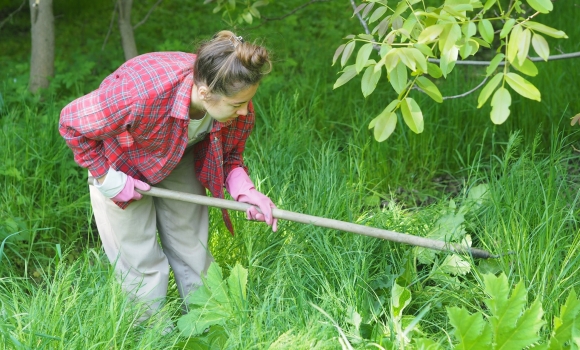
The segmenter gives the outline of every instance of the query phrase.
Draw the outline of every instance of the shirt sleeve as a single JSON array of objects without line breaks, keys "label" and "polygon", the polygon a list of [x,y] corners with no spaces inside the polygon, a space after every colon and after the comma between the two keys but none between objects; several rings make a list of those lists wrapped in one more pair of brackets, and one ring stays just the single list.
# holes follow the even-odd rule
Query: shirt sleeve
[{"label": "shirt sleeve", "polygon": [[109,164],[106,158],[103,145],[103,140],[113,137],[127,130],[131,126],[132,120],[131,112],[132,96],[131,92],[133,84],[128,77],[117,71],[106,78],[98,89],[86,95],[75,100],[66,106],[61,112],[59,126],[59,131],[73,152],[75,161],[82,167],[87,168],[94,177],[100,177],[106,174],[109,168]]},{"label": "shirt sleeve", "polygon": [[255,119],[253,104],[250,102],[248,115],[243,120],[236,120],[237,124],[234,133],[233,139],[238,140],[230,153],[227,154],[224,160],[224,172],[226,179],[232,170],[238,167],[242,167],[249,175],[249,170],[244,163],[243,158],[243,153],[245,149],[246,142],[254,127]]}]

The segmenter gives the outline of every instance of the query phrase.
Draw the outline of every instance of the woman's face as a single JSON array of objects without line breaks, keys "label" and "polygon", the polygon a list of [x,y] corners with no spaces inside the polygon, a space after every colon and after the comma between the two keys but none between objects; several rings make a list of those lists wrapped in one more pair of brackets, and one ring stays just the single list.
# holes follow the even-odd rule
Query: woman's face
[{"label": "woman's face", "polygon": [[220,122],[227,122],[236,118],[240,115],[248,115],[248,104],[257,91],[259,84],[252,85],[242,90],[236,94],[228,97],[217,94],[208,94],[206,98],[203,102],[203,106],[210,117]]}]

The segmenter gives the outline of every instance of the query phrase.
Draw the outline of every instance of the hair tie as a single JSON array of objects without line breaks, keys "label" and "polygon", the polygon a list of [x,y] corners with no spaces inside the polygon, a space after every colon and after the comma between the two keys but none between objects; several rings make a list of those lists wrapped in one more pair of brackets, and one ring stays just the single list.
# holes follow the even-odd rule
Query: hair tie
[{"label": "hair tie", "polygon": [[230,39],[230,41],[234,47],[235,49],[240,43],[244,43],[243,37],[241,36],[231,36]]}]

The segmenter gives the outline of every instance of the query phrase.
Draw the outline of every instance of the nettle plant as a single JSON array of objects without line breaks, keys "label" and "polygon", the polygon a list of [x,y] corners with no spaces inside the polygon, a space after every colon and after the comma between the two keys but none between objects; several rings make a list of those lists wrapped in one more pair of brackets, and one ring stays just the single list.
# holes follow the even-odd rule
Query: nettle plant
[{"label": "nettle plant", "polygon": [[[521,75],[536,76],[539,70],[528,56],[531,46],[541,58],[547,61],[550,53],[549,45],[544,36],[567,38],[564,32],[534,21],[536,16],[552,11],[553,7],[551,0],[512,0],[506,5],[507,1],[495,0],[451,0],[439,1],[440,6],[426,6],[427,0],[367,0],[353,11],[365,26],[375,25],[365,33],[346,37],[347,42],[339,46],[333,57],[333,65],[339,61],[343,69],[333,88],[338,88],[362,73],[361,90],[365,97],[372,94],[385,72],[388,81],[398,95],[369,125],[377,141],[384,141],[393,133],[397,123],[397,112],[401,112],[406,125],[417,134],[424,130],[423,114],[420,107],[410,94],[413,89],[421,90],[438,103],[442,103],[444,98],[432,79],[446,78],[453,70],[459,58],[464,60],[480,51],[481,47],[492,50],[492,45],[498,45],[495,56],[487,67],[486,74],[490,79],[479,94],[478,108],[483,107],[491,97],[491,121],[496,124],[501,124],[509,117],[512,97],[510,90],[529,99],[541,101],[540,91]],[[347,65],[355,50],[356,56],[354,64]]]}]

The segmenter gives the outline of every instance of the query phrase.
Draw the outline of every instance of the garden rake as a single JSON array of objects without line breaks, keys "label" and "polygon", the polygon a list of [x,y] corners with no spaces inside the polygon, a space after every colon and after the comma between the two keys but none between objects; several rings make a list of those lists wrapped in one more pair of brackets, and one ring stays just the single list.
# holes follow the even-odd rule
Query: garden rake
[{"label": "garden rake", "polygon": [[[434,250],[445,251],[461,254],[468,254],[475,258],[490,259],[500,257],[484,250],[470,247],[465,245],[426,238],[352,223],[320,217],[274,208],[272,214],[274,218],[322,227],[334,229],[382,239],[394,242],[416,246]],[[224,209],[247,212],[245,211],[253,205],[231,200],[210,197],[151,187],[150,191],[135,190],[140,194],[154,197],[177,200],[192,203]],[[89,184],[93,185],[93,178],[89,176]]]}]

